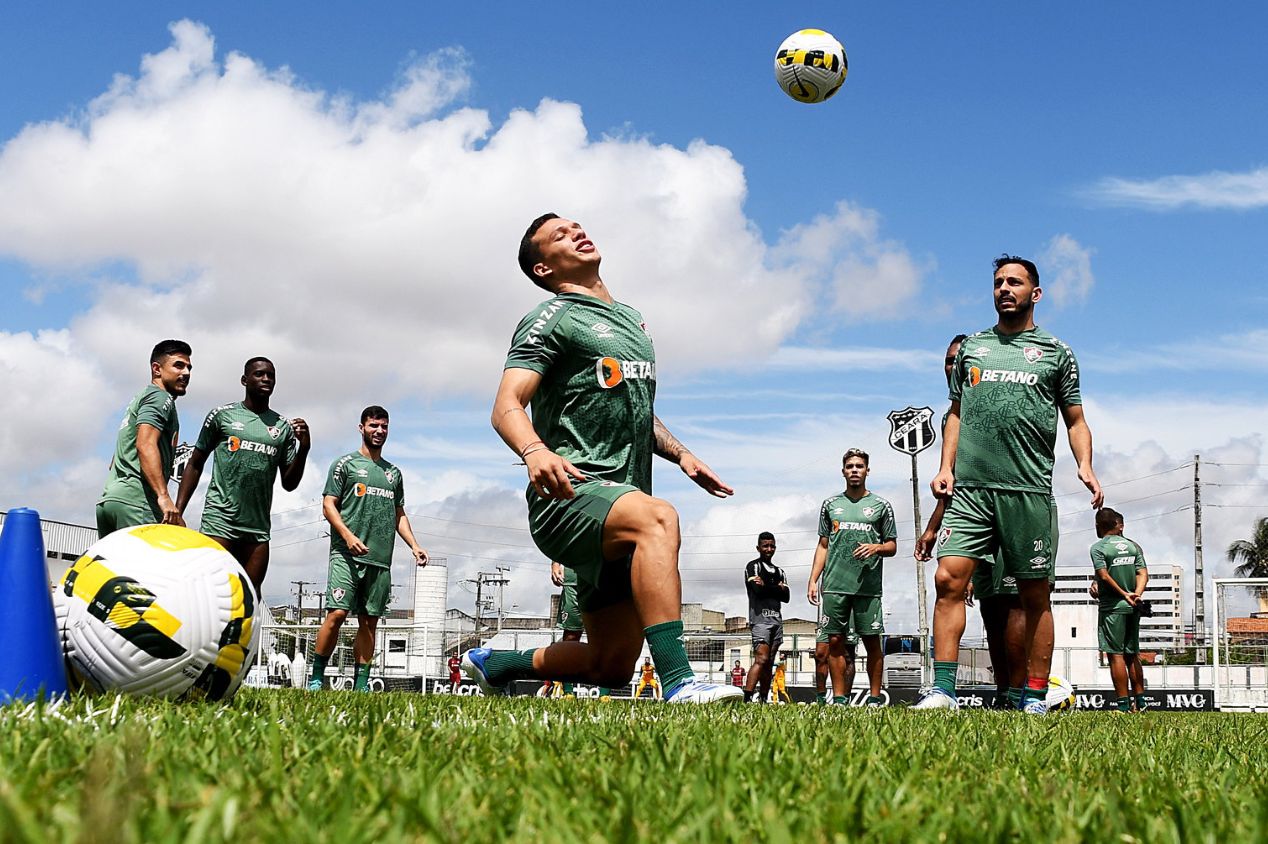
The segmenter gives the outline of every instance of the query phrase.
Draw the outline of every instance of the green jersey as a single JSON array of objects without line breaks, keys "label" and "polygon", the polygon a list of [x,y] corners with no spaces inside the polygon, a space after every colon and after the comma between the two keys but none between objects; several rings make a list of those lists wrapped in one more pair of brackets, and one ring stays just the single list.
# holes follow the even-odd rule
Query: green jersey
[{"label": "green jersey", "polygon": [[267,535],[271,524],[271,507],[274,482],[279,469],[295,459],[299,445],[288,420],[271,409],[259,415],[248,409],[239,401],[213,409],[206,417],[195,446],[199,450],[213,456],[213,475],[205,501],[203,524],[215,526],[210,535],[221,535],[218,531],[227,528]]},{"label": "green jersey", "polygon": [[610,304],[589,295],[566,293],[545,302],[522,319],[515,332],[504,368],[525,368],[542,374],[542,381],[531,402],[532,420],[539,437],[557,454],[574,464],[588,479],[631,485],[650,494],[656,366],[652,340],[640,312],[618,301]]},{"label": "green jersey", "polygon": [[[334,460],[329,470],[323,494],[337,498],[341,517],[348,529],[368,547],[367,555],[353,558],[358,563],[387,567],[391,565],[397,522],[397,508],[404,506],[404,487],[400,469],[384,459],[374,461],[357,451]],[[331,530],[331,553],[349,554],[349,548],[337,531]]]},{"label": "green jersey", "polygon": [[157,495],[144,480],[137,448],[137,428],[143,423],[159,430],[158,445],[162,475],[165,482],[171,477],[175,447],[179,438],[179,421],[174,397],[163,389],[151,384],[135,396],[129,404],[118,430],[114,454],[100,501],[117,501],[157,509]]},{"label": "green jersey", "polygon": [[878,554],[864,560],[853,558],[854,551],[862,544],[877,544],[896,539],[896,528],[892,507],[889,502],[870,492],[855,502],[842,493],[824,501],[821,508],[818,535],[829,540],[827,556],[822,577],[822,592],[876,597],[882,595],[882,559]]},{"label": "green jersey", "polygon": [[[1119,535],[1107,535],[1091,546],[1090,553],[1095,572],[1107,569],[1112,579],[1125,591],[1130,593],[1135,590],[1137,572],[1146,568],[1145,556],[1139,545],[1131,540]],[[1101,613],[1127,613],[1133,611],[1131,605],[1115,590],[1102,582],[1099,586],[1099,609]]]},{"label": "green jersey", "polygon": [[969,336],[961,345],[952,372],[950,400],[960,402],[960,430],[955,462],[955,482],[961,486],[1011,491],[1051,493],[1058,409],[1081,404],[1078,365],[1069,346],[1037,327],[1014,335],[1001,334],[995,327]]}]

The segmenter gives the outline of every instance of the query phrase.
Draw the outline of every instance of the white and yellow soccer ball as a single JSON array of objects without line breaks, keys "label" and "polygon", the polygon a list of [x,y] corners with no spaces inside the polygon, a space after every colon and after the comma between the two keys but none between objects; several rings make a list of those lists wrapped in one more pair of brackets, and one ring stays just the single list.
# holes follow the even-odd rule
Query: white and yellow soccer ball
[{"label": "white and yellow soccer ball", "polygon": [[1049,685],[1047,694],[1045,698],[1045,702],[1049,711],[1063,711],[1075,708],[1076,704],[1076,698],[1074,690],[1071,684],[1061,676],[1053,675],[1049,677]]},{"label": "white and yellow soccer ball", "polygon": [[54,590],[54,604],[70,678],[96,691],[111,691],[181,700],[231,700],[251,666],[259,643],[259,599],[243,568],[219,544],[195,531],[171,525],[144,525],[119,530],[99,540],[74,563]]},{"label": "white and yellow soccer ball", "polygon": [[804,103],[820,103],[832,97],[844,83],[847,73],[846,53],[840,42],[827,32],[817,29],[803,29],[786,38],[777,51],[774,64],[775,78],[782,89],[792,98]]}]

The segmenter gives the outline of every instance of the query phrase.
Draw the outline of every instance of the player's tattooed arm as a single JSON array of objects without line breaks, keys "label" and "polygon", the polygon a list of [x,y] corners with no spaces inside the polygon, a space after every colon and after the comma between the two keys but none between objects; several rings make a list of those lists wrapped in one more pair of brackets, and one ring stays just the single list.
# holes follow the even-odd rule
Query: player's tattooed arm
[{"label": "player's tattooed arm", "polygon": [[653,425],[654,453],[677,464],[683,455],[690,453],[682,443],[670,432],[659,418],[654,416]]},{"label": "player's tattooed arm", "polygon": [[720,478],[704,463],[697,458],[671,434],[658,417],[653,417],[654,453],[679,465],[682,471],[700,487],[715,497],[724,498],[733,494],[734,490],[722,482]]}]

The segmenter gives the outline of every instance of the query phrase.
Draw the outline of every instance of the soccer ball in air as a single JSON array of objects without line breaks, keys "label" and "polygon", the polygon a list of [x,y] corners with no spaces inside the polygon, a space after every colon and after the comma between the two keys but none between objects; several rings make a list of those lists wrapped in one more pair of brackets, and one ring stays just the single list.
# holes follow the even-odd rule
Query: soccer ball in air
[{"label": "soccer ball in air", "polygon": [[119,530],[99,540],[78,559],[54,589],[54,604],[70,678],[97,691],[113,691],[183,700],[230,700],[251,666],[258,644],[258,597],[240,564],[216,542],[190,529],[169,525],[143,525]]},{"label": "soccer ball in air", "polygon": [[830,33],[816,29],[803,29],[789,36],[780,46],[775,57],[774,70],[777,83],[792,98],[805,103],[817,103],[829,99],[840,89],[847,75],[847,61],[844,48]]},{"label": "soccer ball in air", "polygon": [[1045,701],[1049,711],[1062,711],[1074,708],[1076,704],[1075,692],[1071,684],[1060,676],[1052,675],[1049,679],[1049,686]]}]

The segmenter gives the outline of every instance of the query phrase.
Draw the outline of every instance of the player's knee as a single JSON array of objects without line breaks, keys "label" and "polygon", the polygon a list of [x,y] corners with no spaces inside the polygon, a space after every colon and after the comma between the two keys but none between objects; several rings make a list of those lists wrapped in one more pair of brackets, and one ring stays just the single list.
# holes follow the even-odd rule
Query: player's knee
[{"label": "player's knee", "polygon": [[662,499],[652,498],[648,501],[643,533],[646,538],[670,542],[676,545],[680,543],[679,522],[678,514],[672,505]]},{"label": "player's knee", "polygon": [[934,577],[935,588],[939,597],[957,597],[962,598],[967,586],[968,577],[955,572],[944,566],[940,565],[936,571]]},{"label": "player's knee", "polygon": [[346,620],[348,614],[346,610],[334,609],[328,611],[327,620],[327,624],[335,628],[341,627]]}]

